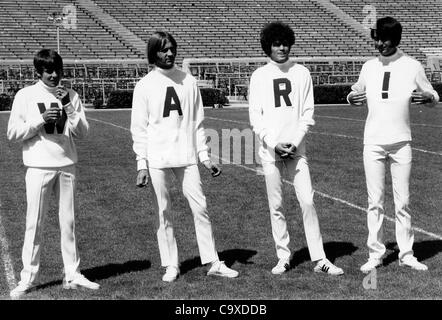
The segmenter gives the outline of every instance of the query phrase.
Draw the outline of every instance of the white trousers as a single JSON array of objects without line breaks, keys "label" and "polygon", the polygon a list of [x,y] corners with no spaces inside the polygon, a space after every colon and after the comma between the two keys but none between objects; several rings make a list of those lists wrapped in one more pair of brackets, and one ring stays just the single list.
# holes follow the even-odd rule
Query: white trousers
[{"label": "white trousers", "polygon": [[383,237],[384,202],[385,186],[385,179],[386,163],[390,163],[395,210],[395,227],[396,239],[399,249],[399,260],[408,254],[413,254],[412,248],[414,240],[414,235],[411,226],[411,218],[409,206],[409,183],[412,159],[412,151],[409,142],[402,142],[390,145],[365,145],[363,153],[364,165],[368,195],[368,208],[367,213],[368,235],[367,245],[368,245],[370,258],[382,258],[386,251],[386,248],[382,241]]},{"label": "white trousers", "polygon": [[197,164],[185,167],[169,168],[161,169],[149,168],[151,181],[155,195],[155,200],[159,218],[157,236],[162,266],[174,266],[178,267],[179,263],[178,252],[176,240],[174,235],[169,188],[172,182],[172,175],[175,175],[181,186],[183,194],[187,200],[193,215],[196,237],[202,265],[219,259],[215,246],[211,223],[207,210],[206,199],[202,191],[200,176]]},{"label": "white trousers", "polygon": [[282,185],[283,187],[282,175],[283,169],[286,169],[289,182],[293,183],[297,198],[301,209],[305,234],[310,257],[312,261],[316,261],[325,258],[321,233],[318,219],[313,200],[313,192],[307,160],[303,157],[297,157],[294,159],[286,159],[282,161],[270,162],[262,162],[265,179],[271,220],[272,232],[278,259],[289,260],[291,253],[288,247],[290,240],[287,225],[286,218],[282,211],[283,206]]},{"label": "white trousers", "polygon": [[72,165],[67,167],[46,169],[34,168],[28,168],[26,174],[26,195],[27,201],[26,228],[22,256],[23,268],[21,272],[21,283],[31,283],[35,281],[39,270],[41,247],[43,242],[42,233],[44,218],[47,212],[51,195],[53,191],[58,199],[59,211],[59,222],[61,234],[61,249],[65,275],[69,278],[78,271],[80,260],[76,244],[75,233],[75,221],[74,217],[75,205],[74,200],[76,167]]}]

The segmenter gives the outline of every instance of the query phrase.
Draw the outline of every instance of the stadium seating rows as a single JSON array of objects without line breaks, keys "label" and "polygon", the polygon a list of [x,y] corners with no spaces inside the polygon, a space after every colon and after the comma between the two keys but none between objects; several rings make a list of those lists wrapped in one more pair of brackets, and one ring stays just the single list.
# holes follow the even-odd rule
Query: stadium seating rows
[{"label": "stadium seating rows", "polygon": [[[346,21],[345,14],[361,25],[367,18],[367,11],[363,8],[369,4],[375,9],[377,17],[388,15],[396,16],[404,26],[404,35],[401,45],[402,49],[426,65],[428,53],[437,52],[442,56],[442,18],[439,14],[442,10],[442,0],[394,0],[280,0],[276,1],[260,0],[104,0],[0,0],[0,91],[5,92],[14,92],[26,82],[35,79],[31,64],[26,65],[16,60],[31,59],[34,52],[43,47],[57,48],[56,28],[48,18],[53,12],[61,12],[66,5],[75,5],[77,25],[75,29],[60,28],[60,52],[64,59],[81,60],[77,65],[66,66],[66,76],[74,86],[84,87],[84,82],[99,80],[100,86],[118,73],[125,85],[146,72],[146,66],[136,62],[137,68],[120,73],[125,66],[108,67],[99,61],[145,59],[145,42],[154,30],[168,30],[174,35],[179,44],[177,61],[180,65],[185,58],[259,58],[264,56],[259,43],[259,31],[266,22],[278,20],[286,22],[295,27],[296,43],[292,50],[294,57],[317,57],[317,62],[308,65],[315,84],[354,82],[361,65],[335,61],[318,62],[323,57],[343,58],[372,56],[375,52],[367,31],[366,35]],[[221,70],[203,69],[194,64],[191,71],[201,80],[210,80],[231,93],[247,85],[247,78],[256,66],[248,63],[241,64],[242,71],[238,72],[234,63],[228,64]],[[441,78],[441,60],[434,62],[430,79],[434,81]],[[119,78],[111,86],[120,87]],[[116,23],[111,23],[105,16],[109,17]],[[426,71],[430,76],[430,67]]]},{"label": "stadium seating rows", "polygon": [[222,0],[214,2],[206,0],[173,2],[164,0],[140,1],[132,3],[133,7],[129,8],[126,1],[95,0],[97,4],[111,15],[115,17],[125,26],[145,41],[153,31],[160,29],[170,30],[176,37],[180,45],[180,56],[197,58],[206,57],[238,58],[243,57],[259,57],[263,55],[259,43],[259,33],[262,26],[267,22],[274,20],[282,20],[296,27],[297,44],[293,49],[296,56],[348,56],[361,55],[361,47],[364,55],[373,50],[367,39],[361,37],[353,30],[340,21],[313,1],[300,0],[296,1],[280,1],[276,2],[263,0]]},{"label": "stadium seating rows", "polygon": [[[62,7],[59,2],[51,0],[2,0],[0,4],[0,44],[0,59],[29,59],[35,51],[43,47],[57,48],[56,29],[52,22],[47,20],[48,16],[54,12],[62,12]],[[123,40],[117,38],[115,34],[87,12],[76,6],[77,20],[77,29],[66,29],[60,26],[60,51],[64,57],[75,59],[89,59],[98,58],[102,59],[119,58],[138,58],[140,54],[134,52],[134,49]]]},{"label": "stadium seating rows", "polygon": [[331,2],[360,22],[364,20],[363,6],[370,5],[375,7],[377,17],[390,16],[397,17],[403,26],[403,37],[401,43],[401,47],[409,54],[425,63],[425,55],[420,48],[426,48],[439,47],[442,42],[442,1],[436,0],[415,1],[403,0],[390,1],[372,0],[331,0]]},{"label": "stadium seating rows", "polygon": [[[264,23],[274,20],[286,21],[295,27],[297,39],[296,45],[293,49],[295,56],[365,56],[373,54],[373,49],[367,37],[363,37],[348,25],[315,1],[307,0],[284,0],[275,2],[264,0],[219,0],[215,2],[208,0],[180,1],[154,0],[94,0],[95,3],[143,41],[155,30],[162,29],[168,30],[175,35],[180,45],[179,59],[208,57],[215,58],[261,57],[262,53],[258,41],[260,29]],[[53,11],[60,12],[65,4],[76,4],[78,25],[76,29],[68,29],[60,28],[60,50],[65,58],[84,59],[143,58],[145,53],[131,46],[130,40],[122,38],[108,25],[74,1],[61,2],[53,0],[1,0],[0,16],[0,59],[27,59],[40,47],[56,47],[56,32],[54,24],[46,19]],[[367,4],[374,5],[378,16],[393,15],[399,18],[404,25],[405,32],[402,46],[411,54],[423,61],[425,57],[419,48],[433,47],[442,42],[442,18],[439,13],[442,9],[442,2],[437,0],[398,1],[352,0],[329,0],[340,9],[362,23],[365,14],[362,9]]]}]

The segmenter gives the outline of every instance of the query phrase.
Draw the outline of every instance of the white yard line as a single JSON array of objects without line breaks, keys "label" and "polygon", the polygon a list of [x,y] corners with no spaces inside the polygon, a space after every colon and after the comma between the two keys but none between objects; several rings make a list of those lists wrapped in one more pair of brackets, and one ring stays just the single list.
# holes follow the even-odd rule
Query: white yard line
[{"label": "white yard line", "polygon": [[[344,120],[358,122],[365,122],[365,120],[352,118],[348,118],[342,117],[333,116],[317,115],[316,113],[315,117],[322,118],[335,119],[340,120]],[[423,124],[421,123],[409,123],[413,126],[431,127],[438,128],[442,128],[442,125]]]},{"label": "white yard line", "polygon": [[[331,133],[314,131],[313,131],[308,132],[314,134],[323,135],[337,137],[350,139],[363,140],[363,138],[359,137],[352,136],[340,134],[335,134]],[[245,125],[249,125],[249,123],[244,121],[234,120],[212,117],[205,116],[206,119],[214,120],[219,121],[223,121],[227,122],[240,124]],[[424,153],[431,154],[439,156],[442,156],[442,152],[438,152],[421,149],[412,147],[413,150]]]},{"label": "white yard line", "polygon": [[310,131],[309,132],[309,133],[321,135],[337,137],[351,139],[361,140],[362,141],[363,139],[359,137],[352,136],[340,134],[333,134],[324,132]]},{"label": "white yard line", "polygon": [[86,119],[91,120],[101,123],[105,124],[118,128],[129,131],[130,133],[130,129],[117,125],[116,125],[112,123],[96,119],[89,117]]},{"label": "white yard line", "polygon": [[329,116],[319,115],[315,114],[314,117],[333,119],[344,120],[359,122],[365,122],[365,120],[351,118],[347,118],[334,116]]},{"label": "white yard line", "polygon": [[[343,204],[363,212],[366,213],[366,209],[357,205],[342,199],[317,191],[315,193],[325,198],[327,198]],[[258,170],[240,164],[232,163],[228,160],[213,154],[211,155],[217,158],[224,163],[231,164],[242,168],[246,170],[258,173]],[[413,230],[426,235],[437,239],[442,240],[442,236],[425,230],[417,227],[412,227]],[[88,117],[88,119],[94,121],[105,124],[122,129],[126,131],[130,132],[130,129],[108,122]],[[384,218],[391,222],[396,221],[390,217],[385,215]],[[246,123],[242,122],[233,120],[224,120],[226,121],[237,123]],[[290,181],[283,179],[284,182],[288,184],[293,185]],[[211,119],[218,120],[217,118],[209,118]],[[218,119],[223,120],[225,119]]]},{"label": "white yard line", "polygon": [[[5,270],[6,280],[10,291],[15,288],[17,284],[15,277],[15,274],[11,258],[9,252],[9,247],[7,238],[6,234],[2,220],[1,211],[0,214],[0,255],[3,262],[3,266]],[[0,203],[0,211],[1,209],[1,201]]]}]

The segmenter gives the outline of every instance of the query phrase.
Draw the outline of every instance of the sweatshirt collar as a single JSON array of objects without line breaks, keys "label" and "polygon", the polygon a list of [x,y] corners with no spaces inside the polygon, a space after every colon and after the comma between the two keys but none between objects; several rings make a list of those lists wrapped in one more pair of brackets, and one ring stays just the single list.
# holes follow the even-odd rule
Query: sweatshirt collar
[{"label": "sweatshirt collar", "polygon": [[36,83],[40,86],[45,90],[50,93],[55,94],[56,88],[57,87],[50,87],[45,84],[44,83],[42,80],[40,80]]},{"label": "sweatshirt collar", "polygon": [[289,71],[287,70],[292,67],[296,62],[290,60],[290,59],[283,63],[278,63],[274,61],[271,59],[269,59],[269,64],[275,66],[281,70],[281,71],[285,72]]},{"label": "sweatshirt collar", "polygon": [[401,57],[405,55],[405,54],[401,49],[397,48],[396,52],[392,55],[390,56],[385,56],[379,55],[379,61],[382,62],[383,65],[386,65],[397,60]]},{"label": "sweatshirt collar", "polygon": [[155,66],[154,69],[158,71],[160,73],[164,75],[169,76],[172,74],[177,70],[175,64],[172,68],[168,69],[163,69],[159,67]]}]

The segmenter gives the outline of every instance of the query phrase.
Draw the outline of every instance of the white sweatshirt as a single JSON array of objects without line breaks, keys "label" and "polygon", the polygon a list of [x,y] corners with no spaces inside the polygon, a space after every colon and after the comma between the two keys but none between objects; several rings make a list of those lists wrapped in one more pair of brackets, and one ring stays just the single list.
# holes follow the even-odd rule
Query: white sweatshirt
[{"label": "white sweatshirt", "polygon": [[426,91],[432,93],[435,98],[435,104],[439,100],[439,96],[426,77],[424,69],[418,61],[406,55],[399,48],[396,53],[389,57],[380,56],[366,62],[363,66],[357,82],[352,87],[352,91],[359,92],[366,91],[368,113],[365,125],[364,136],[364,144],[386,145],[404,141],[411,141],[411,135],[409,111],[412,92],[416,89],[421,92]]},{"label": "white sweatshirt", "polygon": [[305,145],[304,138],[310,127],[316,123],[313,118],[314,110],[313,87],[309,69],[290,60],[280,65],[270,60],[267,64],[254,71],[250,79],[249,100],[249,115],[252,128],[259,138],[260,142],[259,155],[263,161],[271,161],[280,160],[279,156],[275,156],[274,148],[278,143],[291,142],[297,147],[296,154],[305,156]]},{"label": "white sweatshirt", "polygon": [[40,79],[36,84],[23,88],[16,93],[12,107],[8,125],[7,135],[9,140],[17,141],[21,141],[23,145],[23,162],[25,166],[41,168],[58,167],[63,167],[77,163],[77,153],[73,138],[82,138],[86,136],[89,128],[81,101],[78,95],[75,91],[68,89],[71,103],[64,107],[63,116],[56,124],[45,124],[42,114],[46,109],[54,107],[63,110],[63,107],[60,100],[55,97],[55,92],[56,88],[48,87]]},{"label": "white sweatshirt", "polygon": [[194,77],[174,67],[168,70],[156,67],[139,81],[134,89],[131,120],[131,130],[133,141],[133,149],[136,155],[137,165],[138,170],[145,169],[149,167],[157,168],[182,167],[197,164],[198,157],[201,162],[209,159],[204,130],[202,123],[204,118],[202,99]]}]

